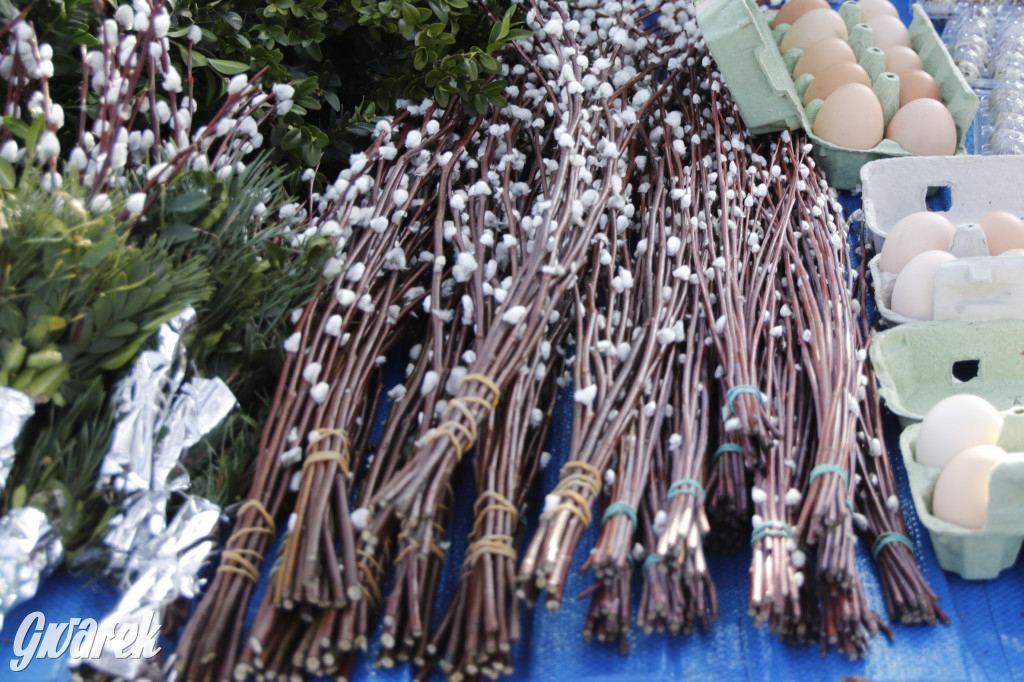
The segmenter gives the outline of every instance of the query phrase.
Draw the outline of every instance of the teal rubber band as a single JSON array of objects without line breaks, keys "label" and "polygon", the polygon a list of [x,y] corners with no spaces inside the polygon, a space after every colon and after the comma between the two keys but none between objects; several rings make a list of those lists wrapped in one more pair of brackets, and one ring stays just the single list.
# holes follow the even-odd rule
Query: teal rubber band
[{"label": "teal rubber band", "polygon": [[726,396],[726,400],[730,414],[734,414],[734,400],[740,395],[745,394],[749,394],[757,396],[759,403],[764,405],[764,398],[758,387],[751,385],[741,384],[728,389]]},{"label": "teal rubber band", "polygon": [[851,515],[856,513],[854,507],[853,503],[849,500],[848,499],[845,503],[851,514]]},{"label": "teal rubber band", "polygon": [[670,501],[675,497],[682,495],[694,495],[699,497],[702,503],[706,496],[705,490],[700,482],[689,478],[683,478],[672,483],[668,491],[667,500]]},{"label": "teal rubber band", "polygon": [[751,538],[751,545],[764,538],[770,536],[791,538],[794,537],[791,527],[784,522],[778,521],[767,521],[754,528]]},{"label": "teal rubber band", "polygon": [[645,560],[642,566],[642,570],[645,571],[649,566],[661,562],[661,557],[656,554],[649,554]]},{"label": "teal rubber band", "polygon": [[742,447],[738,444],[732,443],[724,443],[716,449],[712,456],[712,462],[716,461],[721,455],[727,452],[733,452],[741,454],[744,452]]},{"label": "teal rubber band", "polygon": [[602,524],[606,522],[611,517],[617,514],[623,514],[627,516],[635,527],[638,525],[637,512],[635,508],[621,501],[610,504],[606,509],[602,517]]},{"label": "teal rubber band", "polygon": [[808,482],[812,482],[817,477],[821,475],[831,473],[840,476],[843,481],[845,486],[849,486],[849,476],[846,470],[838,465],[830,464],[823,464],[814,467],[810,472]]},{"label": "teal rubber band", "polygon": [[904,544],[913,554],[917,549],[912,541],[904,535],[896,532],[884,532],[877,537],[871,548],[872,557],[876,562],[879,553],[887,544],[895,543]]}]

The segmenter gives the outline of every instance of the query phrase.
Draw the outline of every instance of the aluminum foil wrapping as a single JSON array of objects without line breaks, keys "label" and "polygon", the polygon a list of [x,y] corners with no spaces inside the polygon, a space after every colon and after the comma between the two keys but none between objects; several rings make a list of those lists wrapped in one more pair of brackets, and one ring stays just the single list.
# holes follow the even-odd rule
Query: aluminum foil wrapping
[{"label": "aluminum foil wrapping", "polygon": [[[191,599],[197,595],[201,586],[200,574],[210,554],[216,550],[221,510],[214,504],[200,497],[187,495],[172,521],[159,533],[152,536],[132,552],[125,567],[125,580],[129,585],[120,602],[98,625],[97,635],[79,649],[70,651],[69,664],[74,667],[84,664],[105,674],[126,679],[140,679],[159,670],[159,635],[164,608],[180,597]],[[125,640],[114,636],[118,631],[138,627],[138,636],[126,651],[109,645],[97,651],[95,641],[121,642]],[[102,635],[110,635],[106,640],[101,640]]]},{"label": "aluminum foil wrapping", "polygon": [[0,601],[0,628],[2,628],[4,616],[16,605],[35,596],[41,581],[51,573],[63,560],[63,546],[59,535],[52,526],[43,512],[32,507],[19,507],[11,510],[0,519]]},{"label": "aluminum foil wrapping", "polygon": [[[130,433],[123,431],[132,445],[131,449],[115,453],[120,469],[112,478],[116,490],[129,494],[122,504],[122,512],[110,520],[111,528],[104,541],[112,551],[109,570],[116,571],[123,568],[134,548],[141,547],[164,531],[166,520],[166,504],[170,493],[187,491],[189,484],[187,473],[178,466],[183,453],[225,417],[237,403],[228,386],[219,379],[194,378],[181,386],[165,412],[152,419],[138,417],[148,412],[144,406],[136,406],[129,415],[139,430]],[[112,459],[107,471],[112,471],[115,463]],[[162,437],[154,443],[154,436],[161,433]],[[124,420],[115,429],[121,431]],[[124,454],[130,455],[130,459],[122,458]]]},{"label": "aluminum foil wrapping", "polygon": [[[207,500],[187,493],[191,482],[181,462],[184,453],[227,416],[238,402],[222,379],[194,377],[185,382],[187,366],[184,337],[195,323],[195,310],[188,308],[159,329],[157,349],[140,353],[129,374],[114,389],[113,398],[118,404],[118,418],[109,449],[102,462],[97,487],[108,488],[121,497],[119,513],[111,519],[104,543],[110,551],[107,574],[119,577],[125,590],[119,605],[99,623],[95,641],[107,641],[100,637],[137,627],[139,635],[126,658],[120,647],[71,651],[71,665],[83,664],[112,676],[135,680],[159,671],[158,641],[161,612],[178,598],[194,599],[200,589],[200,574],[209,554],[218,548],[220,508]],[[170,520],[167,515],[173,508],[178,509]]]},{"label": "aluminum foil wrapping", "polygon": [[2,491],[13,466],[15,457],[14,445],[26,422],[33,416],[35,409],[35,404],[27,394],[8,387],[0,387],[0,491]]},{"label": "aluminum foil wrapping", "polygon": [[129,374],[115,388],[113,398],[118,404],[118,418],[108,451],[101,465],[98,487],[108,487],[125,496],[121,504],[121,512],[110,521],[111,528],[104,541],[112,553],[107,571],[118,573],[128,565],[130,554],[163,533],[167,524],[166,509],[170,493],[187,491],[190,483],[187,473],[179,464],[184,453],[228,415],[238,402],[222,380],[197,377],[185,382],[186,359],[184,337],[195,322],[195,310],[189,307],[158,330],[157,349],[140,353]]}]

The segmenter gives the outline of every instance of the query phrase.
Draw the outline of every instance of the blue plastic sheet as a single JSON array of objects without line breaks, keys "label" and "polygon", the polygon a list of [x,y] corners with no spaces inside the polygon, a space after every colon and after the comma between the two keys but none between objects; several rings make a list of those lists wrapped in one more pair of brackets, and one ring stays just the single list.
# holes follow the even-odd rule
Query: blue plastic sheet
[{"label": "blue plastic sheet", "polygon": [[[537,608],[525,620],[523,640],[515,650],[515,674],[507,680],[621,682],[643,678],[659,679],[779,681],[864,679],[881,682],[928,680],[933,682],[1024,681],[1024,573],[1020,561],[995,580],[967,582],[938,567],[927,533],[917,520],[897,448],[898,424],[890,415],[886,422],[886,435],[909,532],[924,573],[952,622],[949,626],[908,626],[893,624],[894,640],[881,635],[872,642],[870,655],[852,663],[834,651],[823,657],[818,646],[794,648],[781,642],[767,630],[755,630],[747,613],[750,551],[730,556],[709,556],[709,567],[718,589],[721,615],[708,632],[697,631],[689,637],[645,636],[636,628],[630,635],[631,655],[619,656],[616,645],[584,642],[581,635],[588,602],[572,598],[591,584],[591,577],[574,571],[568,582],[565,600],[558,614]],[[42,586],[37,597],[10,612],[0,636],[0,682],[71,680],[64,660],[34,659],[22,673],[12,672],[8,663],[15,658],[13,645],[19,624],[32,612],[42,612],[49,623],[67,623],[73,618],[100,618],[116,604],[118,592],[114,587],[59,571]],[[555,455],[540,484],[544,490],[553,489],[570,440],[571,400],[568,393],[558,402],[549,450]],[[465,513],[457,514],[448,535],[451,556],[461,556],[472,515],[472,482],[467,470],[461,472],[456,494]],[[353,673],[355,682],[407,682],[415,673],[408,665],[387,671],[374,666],[378,643],[376,639]],[[861,545],[857,568],[871,606],[885,618],[884,598],[869,554]],[[450,562],[438,602],[443,606],[455,588],[458,562]],[[596,537],[596,527],[584,536],[575,560],[577,570]],[[910,17],[907,0],[895,0],[905,23]],[[848,213],[860,205],[856,197],[841,197]],[[260,596],[258,592],[246,617],[251,620]],[[639,581],[634,588],[634,613],[639,594]],[[937,197],[932,208],[941,209],[942,197]]]}]

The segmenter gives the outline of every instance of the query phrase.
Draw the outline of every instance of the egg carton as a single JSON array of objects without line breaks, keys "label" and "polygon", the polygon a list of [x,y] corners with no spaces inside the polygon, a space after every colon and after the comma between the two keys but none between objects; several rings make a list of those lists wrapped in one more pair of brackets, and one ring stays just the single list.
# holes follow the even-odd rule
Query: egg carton
[{"label": "egg carton", "polygon": [[889,410],[896,414],[904,428],[921,420],[933,405],[951,395],[969,393],[982,397],[999,410],[1024,407],[1024,322],[1016,320],[1001,320],[989,322],[919,322],[900,326],[877,333],[868,350],[879,382],[879,392]]},{"label": "egg carton", "polygon": [[[802,53],[798,48],[781,55],[778,46],[788,28],[783,25],[772,31],[768,24],[771,14],[761,9],[754,0],[697,0],[696,18],[709,49],[726,81],[745,124],[752,133],[776,132],[785,129],[804,129],[814,145],[813,155],[834,188],[852,190],[859,184],[859,169],[869,161],[892,157],[909,156],[908,152],[891,140],[884,140],[872,150],[859,150],[838,146],[816,136],[812,131],[814,117],[821,105],[821,100],[813,100],[805,109],[800,101],[808,79],[798,86],[791,78],[792,67]],[[965,154],[964,143],[967,132],[978,106],[978,98],[954,64],[923,8],[915,3],[912,22],[908,28],[913,46],[920,56],[926,69],[938,82],[943,98],[955,121],[958,135],[956,154]],[[871,45],[871,29],[859,22],[860,10],[856,3],[846,2],[839,10],[850,30],[850,43],[869,76],[882,105],[886,124],[898,108],[898,76],[884,71],[884,53]]]},{"label": "egg carton", "polygon": [[[984,236],[975,222],[982,216],[994,210],[1004,210],[1024,219],[1024,197],[1020,192],[1020,178],[1024,176],[1024,156],[910,157],[874,161],[861,168],[862,204],[865,225],[878,253],[892,228],[902,218],[916,212],[930,210],[926,199],[934,191],[947,188],[950,197],[949,210],[942,212],[957,228],[951,251],[959,259],[939,267],[935,280],[934,319],[973,321],[1005,319],[1024,319],[1024,258],[989,255]],[[869,263],[876,303],[881,317],[890,326],[914,321],[889,309],[895,275],[879,271],[876,256]]]},{"label": "egg carton", "polygon": [[935,517],[932,513],[932,498],[941,468],[917,463],[915,450],[920,424],[911,425],[901,433],[900,448],[918,518],[928,530],[940,566],[969,580],[992,579],[1015,563],[1024,539],[1024,407],[1016,407],[1003,413],[1004,423],[998,444],[1009,454],[992,469],[989,481],[989,495],[984,526],[980,529],[969,529]]}]

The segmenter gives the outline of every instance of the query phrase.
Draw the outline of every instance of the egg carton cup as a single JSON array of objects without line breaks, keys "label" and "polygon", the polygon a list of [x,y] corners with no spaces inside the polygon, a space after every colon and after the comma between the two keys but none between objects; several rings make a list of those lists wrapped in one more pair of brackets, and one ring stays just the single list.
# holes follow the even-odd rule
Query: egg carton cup
[{"label": "egg carton cup", "polygon": [[[745,124],[752,133],[776,132],[785,129],[804,129],[812,142],[814,157],[834,188],[854,190],[860,181],[859,171],[864,164],[877,159],[908,156],[908,152],[892,140],[884,140],[870,151],[842,147],[821,139],[813,133],[813,121],[822,102],[814,99],[805,109],[800,100],[811,79],[802,77],[800,84],[793,82],[790,74],[802,51],[795,48],[782,55],[778,47],[789,25],[781,25],[773,31],[768,22],[773,14],[758,7],[754,0],[696,0],[696,18],[708,46],[730,90]],[[967,132],[978,106],[978,98],[955,65],[921,4],[913,4],[913,20],[908,28],[913,46],[923,61],[925,68],[938,82],[943,100],[953,116],[957,130],[956,154],[965,154],[964,144]],[[845,2],[839,10],[849,28],[850,44],[869,77],[882,105],[886,126],[898,108],[899,77],[884,71],[884,52],[871,46],[872,30],[860,21],[860,8],[854,2]]]},{"label": "egg carton cup", "polygon": [[917,463],[915,450],[920,424],[911,425],[901,433],[900,448],[917,514],[921,522],[928,530],[940,566],[969,580],[991,579],[1014,564],[1024,541],[1024,406],[1004,412],[1004,424],[998,444],[1008,452],[1006,459],[995,466],[990,475],[986,521],[982,529],[969,529],[936,517],[931,513],[934,488],[941,472],[941,468]]},{"label": "egg carton cup", "polygon": [[879,393],[890,410],[898,416],[904,428],[923,419],[932,406],[950,395],[969,393],[985,399],[998,410],[1005,410],[1024,405],[1024,322],[1015,320],[1002,320],[990,322],[921,322],[902,325],[876,334],[868,350],[879,382]]},{"label": "egg carton cup", "polygon": [[[933,319],[977,322],[1007,319],[1024,320],[1024,257],[990,256],[984,234],[977,223],[957,225],[950,251],[958,260],[940,265],[935,274],[933,297]],[[876,255],[867,263],[872,279],[873,292],[877,311],[887,327],[919,321],[891,310],[891,298],[897,275],[879,269],[880,255]]]}]

